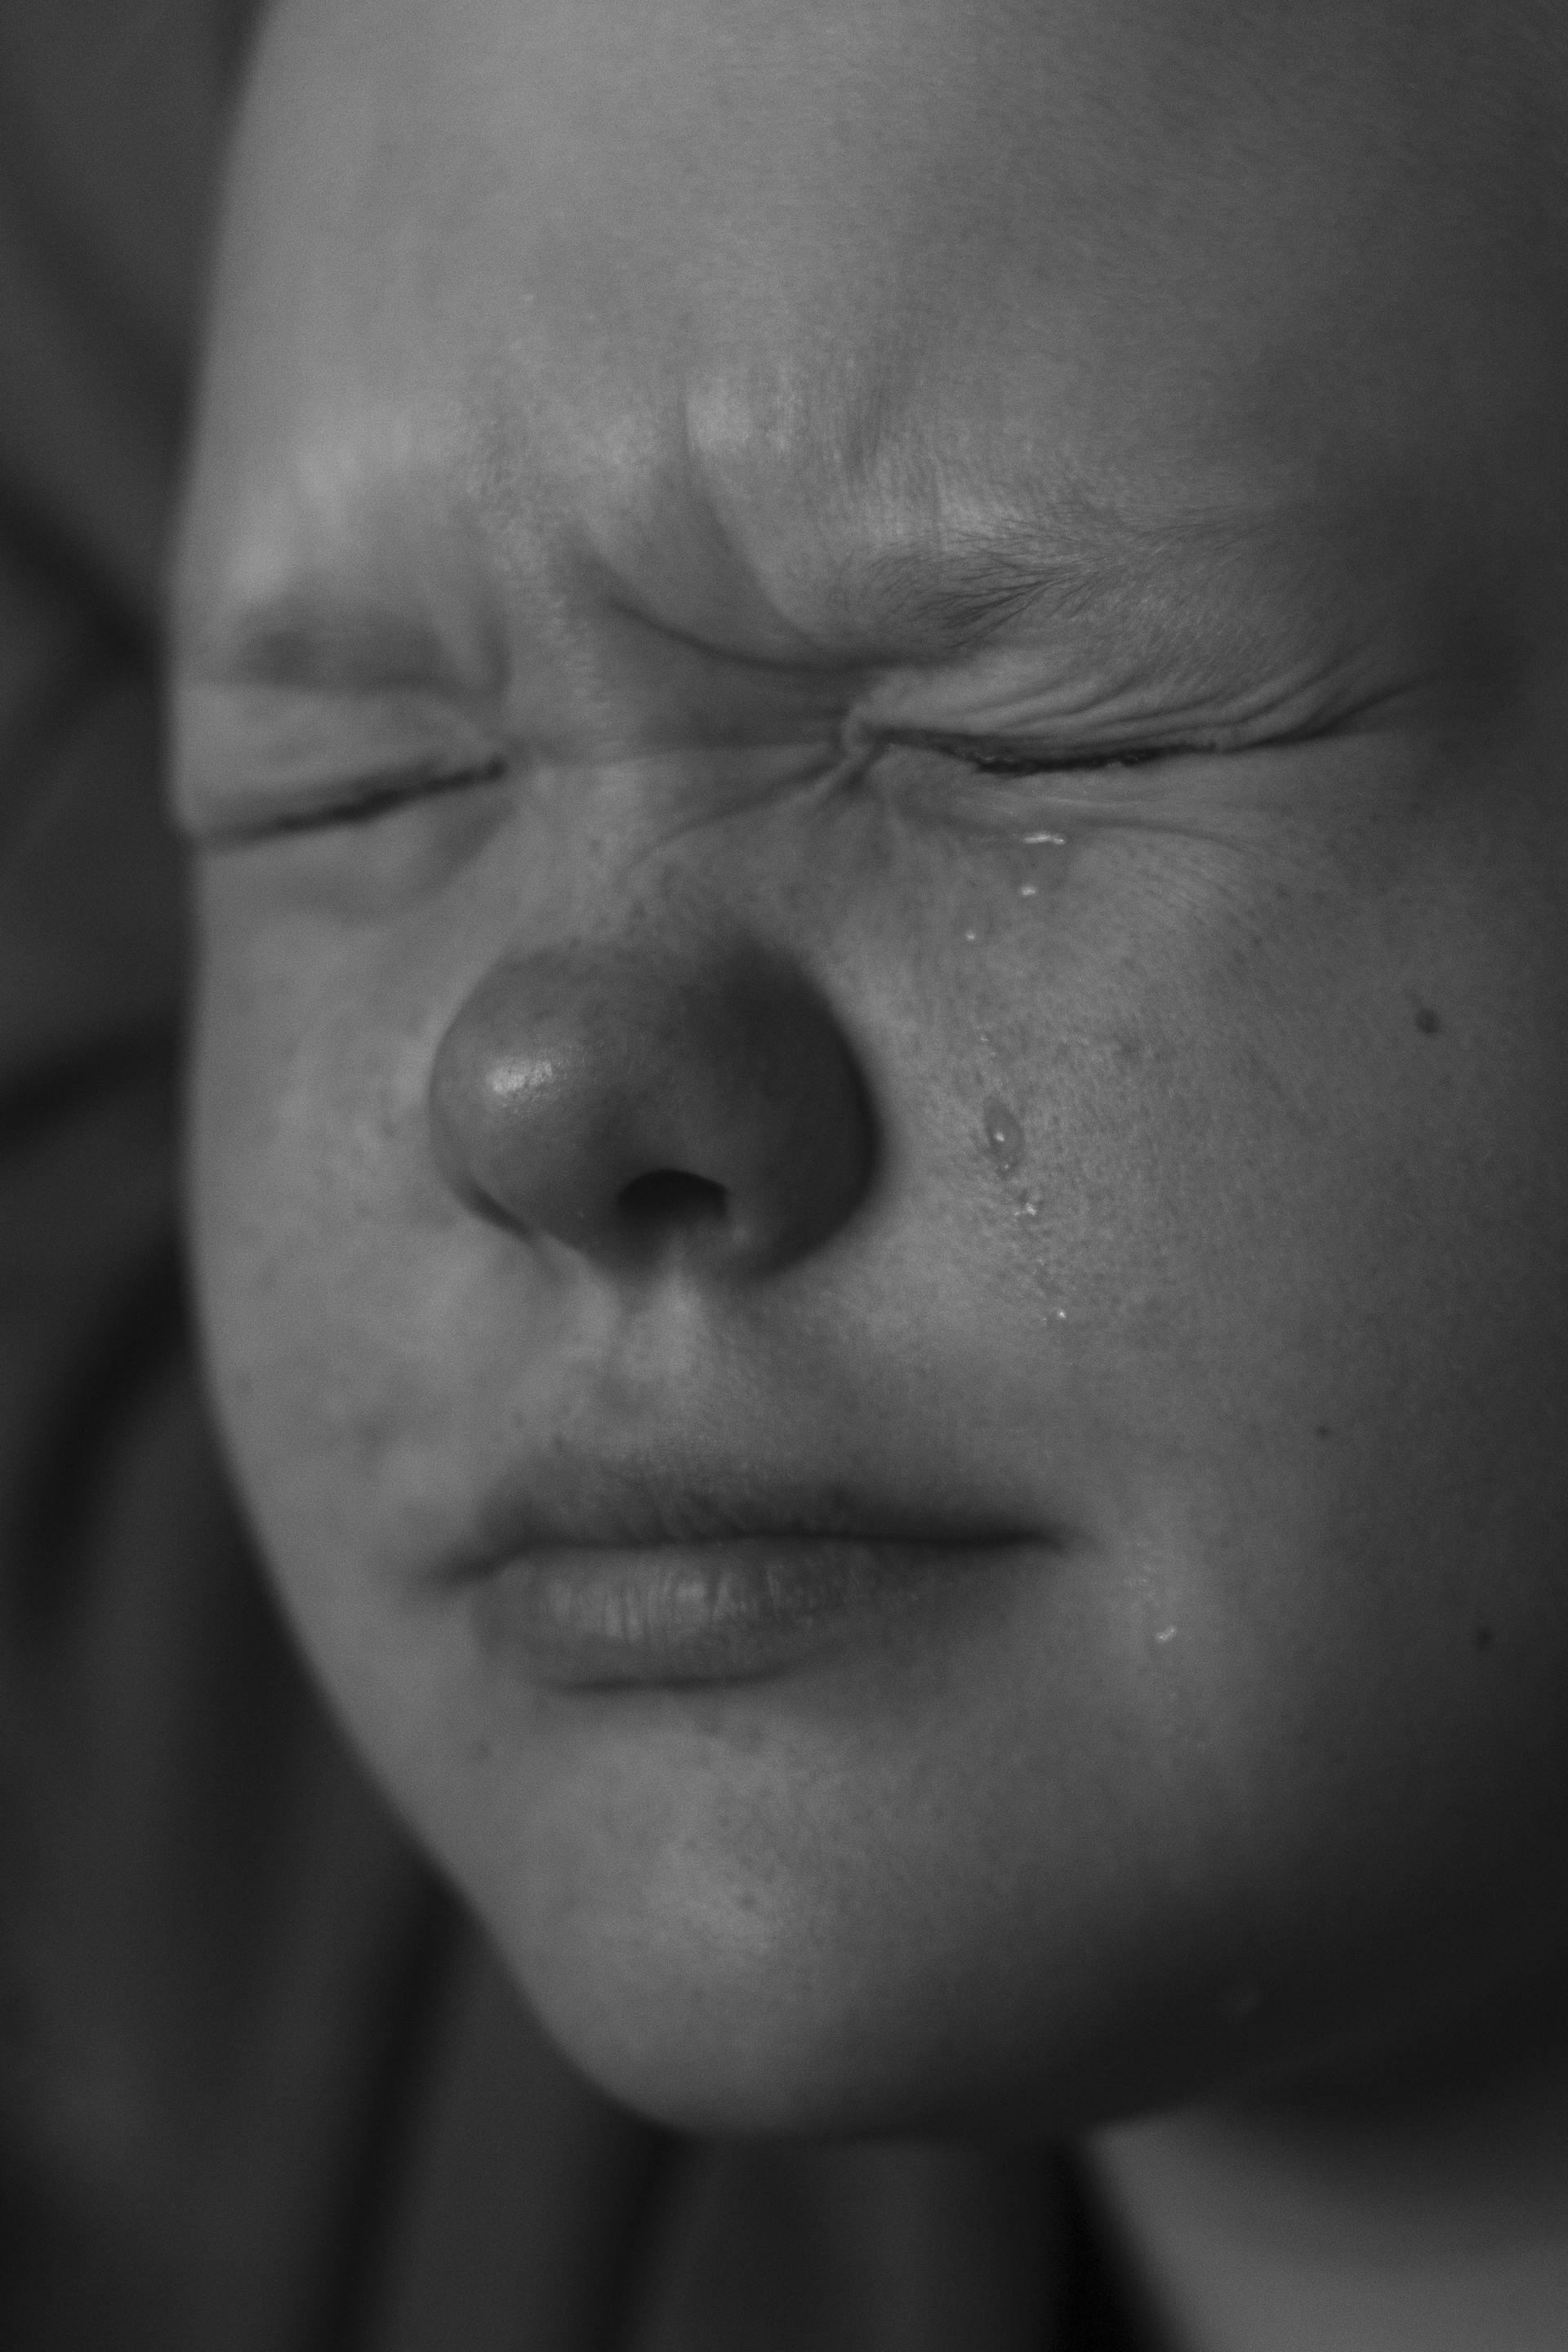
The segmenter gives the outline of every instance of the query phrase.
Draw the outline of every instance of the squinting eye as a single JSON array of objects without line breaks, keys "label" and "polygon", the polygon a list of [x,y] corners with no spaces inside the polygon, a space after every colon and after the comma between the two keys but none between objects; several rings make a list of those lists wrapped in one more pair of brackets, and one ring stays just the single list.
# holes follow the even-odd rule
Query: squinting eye
[{"label": "squinting eye", "polygon": [[[1145,812],[1166,788],[1165,768],[1215,752],[1216,746],[1191,739],[1067,749],[1058,743],[913,729],[878,730],[866,774],[871,788],[888,795],[904,814],[933,824],[976,832],[1025,831],[1047,804],[1059,812],[1077,807],[1085,816],[1110,816],[1136,803]],[[1131,771],[1156,772],[1135,779]]]},{"label": "squinting eye", "polygon": [[1029,750],[1026,747],[977,748],[956,741],[938,746],[976,773],[1018,778],[1048,773],[1072,774],[1142,766],[1198,748],[1190,744],[1131,749],[1110,752],[1064,755]]},{"label": "squinting eye", "polygon": [[434,800],[472,786],[497,781],[507,772],[507,761],[500,755],[468,767],[443,772],[427,771],[364,779],[305,803],[266,812],[251,812],[207,829],[206,838],[217,846],[240,845],[304,834],[323,833],[362,825],[416,803]]},{"label": "squinting eye", "polygon": [[1016,782],[1047,775],[1070,776],[1148,766],[1154,762],[1215,751],[1218,746],[1191,739],[1099,748],[1061,748],[1035,741],[930,730],[895,728],[877,732],[876,747],[890,751],[923,752],[952,761],[973,773]]}]

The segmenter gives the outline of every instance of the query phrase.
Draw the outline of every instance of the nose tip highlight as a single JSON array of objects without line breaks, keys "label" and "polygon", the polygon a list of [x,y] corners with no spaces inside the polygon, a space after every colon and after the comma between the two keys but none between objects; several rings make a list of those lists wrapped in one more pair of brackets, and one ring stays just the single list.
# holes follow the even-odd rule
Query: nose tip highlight
[{"label": "nose tip highlight", "polygon": [[777,1271],[825,1243],[851,1213],[868,1182],[875,1149],[868,1098],[853,1053],[830,1007],[792,963],[751,946],[697,949],[688,953],[600,942],[540,950],[496,964],[464,1002],[441,1039],[431,1076],[430,1106],[438,1159],[461,1198],[524,1235],[547,1236],[601,1265],[638,1271],[673,1259],[707,1276],[738,1278]]}]

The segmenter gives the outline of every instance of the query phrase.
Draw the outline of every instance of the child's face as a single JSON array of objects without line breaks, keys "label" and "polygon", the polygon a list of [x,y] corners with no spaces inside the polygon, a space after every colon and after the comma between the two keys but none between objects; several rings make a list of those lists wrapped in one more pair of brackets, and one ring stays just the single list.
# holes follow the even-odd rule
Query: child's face
[{"label": "child's face", "polygon": [[183,578],[181,805],[197,835],[206,948],[195,1092],[195,1204],[214,1376],[243,1481],[302,1635],[360,1740],[570,2049],[623,2095],[673,2116],[746,2128],[1070,2121],[1330,2062],[1493,2002],[1510,1972],[1562,1947],[1568,1763],[1568,805],[1562,225],[1538,98],[1562,77],[1506,11],[1224,6],[1218,0],[297,0],[271,28],[242,140]]}]

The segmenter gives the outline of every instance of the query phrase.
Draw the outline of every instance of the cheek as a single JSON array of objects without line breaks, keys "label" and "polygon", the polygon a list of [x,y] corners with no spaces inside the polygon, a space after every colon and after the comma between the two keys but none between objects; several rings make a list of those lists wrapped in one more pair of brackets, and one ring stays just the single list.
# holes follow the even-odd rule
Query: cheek
[{"label": "cheek", "polygon": [[[1552,1565],[1568,1491],[1568,1012],[1558,919],[1531,848],[1433,830],[1400,843],[1347,826],[1339,844],[1287,857],[1110,835],[1068,852],[1053,889],[1023,902],[1009,875],[918,943],[915,1004],[896,1050],[909,1071],[908,1223],[940,1265],[963,1269],[944,1358],[967,1369],[954,1393],[1016,1399],[1013,1425],[1083,1472],[1087,1520],[1114,1570],[1106,1605],[1148,1615],[1240,1826],[1261,1853],[1289,1801],[1315,1838],[1406,1737],[1396,1783],[1427,1811],[1434,1742],[1455,1804],[1473,1811],[1463,1724],[1505,1779],[1524,1752],[1509,1708],[1545,1727],[1568,1647],[1568,1600]],[[1477,1680],[1506,1620],[1514,1630],[1510,1675]],[[1001,1370],[986,1373],[965,1316]],[[865,1002],[888,984],[868,971]]]},{"label": "cheek", "polygon": [[[377,1456],[406,1425],[412,1368],[431,1327],[422,1291],[441,1274],[437,1239],[451,1219],[425,1145],[422,1075],[433,1048],[427,971],[418,1002],[356,938],[269,908],[221,876],[208,881],[191,1101],[191,1188],[198,1295],[219,1411],[241,1475],[286,1581],[297,1559],[353,1551],[354,1503]],[[344,1544],[325,1542],[322,1514],[342,1515]]]},{"label": "cheek", "polygon": [[1071,846],[1051,887],[1021,908],[1011,876],[939,942],[933,925],[913,977],[918,1011],[889,1056],[921,1072],[907,1116],[932,1171],[919,1213],[935,1219],[945,1188],[955,1222],[985,1226],[996,1266],[1026,1265],[1037,1280],[1026,1319],[1053,1304],[1089,1381],[1102,1358],[1108,1384],[1150,1375],[1139,1407],[1178,1423],[1224,1399],[1226,1421],[1261,1430],[1275,1411],[1291,1440],[1337,1396],[1376,1393],[1394,1415],[1411,1383],[1448,1390],[1474,1411],[1487,1388],[1464,1370],[1512,1349],[1511,1333],[1555,1333],[1557,1286],[1541,1272],[1563,1265],[1568,1064],[1560,1048],[1564,991],[1553,916],[1527,876],[1493,873],[1483,895],[1468,863],[1435,843],[1373,889],[1353,866],[1390,861],[1377,841],[1287,861],[1161,837],[1106,835]]}]

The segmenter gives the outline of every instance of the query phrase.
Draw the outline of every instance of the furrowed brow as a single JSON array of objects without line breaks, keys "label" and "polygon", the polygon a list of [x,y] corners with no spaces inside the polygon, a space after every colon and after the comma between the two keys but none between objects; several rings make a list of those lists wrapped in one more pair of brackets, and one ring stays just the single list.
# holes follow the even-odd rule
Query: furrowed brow
[{"label": "furrowed brow", "polygon": [[1223,536],[1204,523],[1133,529],[1110,521],[1047,528],[1032,520],[990,531],[945,535],[940,542],[871,549],[848,559],[841,568],[835,598],[850,627],[935,658],[968,653],[1021,622],[1065,625],[1131,611],[1178,565]]}]

